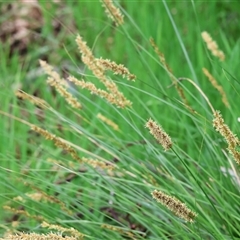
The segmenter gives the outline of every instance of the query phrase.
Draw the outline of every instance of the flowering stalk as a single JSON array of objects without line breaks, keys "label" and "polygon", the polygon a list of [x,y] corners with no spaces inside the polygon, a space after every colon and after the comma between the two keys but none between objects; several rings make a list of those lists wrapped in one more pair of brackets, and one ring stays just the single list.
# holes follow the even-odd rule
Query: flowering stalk
[{"label": "flowering stalk", "polygon": [[155,190],[151,193],[153,198],[158,202],[165,206],[176,215],[181,218],[187,221],[188,222],[194,222],[194,218],[198,215],[187,207],[186,205],[174,197],[168,195],[160,191],[156,190]]},{"label": "flowering stalk", "polygon": [[120,8],[115,7],[112,0],[101,0],[102,4],[105,9],[105,11],[108,17],[112,19],[116,24],[117,26],[123,24],[124,22],[123,17],[124,19],[124,17],[120,10],[118,9]]},{"label": "flowering stalk", "polygon": [[172,146],[172,141],[169,135],[155,122],[150,118],[146,124],[146,128],[148,128],[150,132],[155,138],[162,146],[165,150],[165,151],[169,150]]},{"label": "flowering stalk", "polygon": [[208,49],[209,49],[212,54],[213,55],[220,59],[220,61],[224,61],[225,60],[225,56],[223,52],[224,51],[219,50],[217,43],[213,40],[208,32],[205,31],[201,33],[201,35],[206,44]]}]

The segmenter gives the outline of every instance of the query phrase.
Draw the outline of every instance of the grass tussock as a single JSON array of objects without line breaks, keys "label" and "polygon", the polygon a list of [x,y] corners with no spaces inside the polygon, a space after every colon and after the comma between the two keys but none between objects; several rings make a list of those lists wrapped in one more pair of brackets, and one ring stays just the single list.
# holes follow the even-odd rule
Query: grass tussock
[{"label": "grass tussock", "polygon": [[[237,57],[239,46],[229,46],[236,41],[228,40],[228,34],[222,31],[218,40],[224,51],[220,50],[217,44],[203,28],[220,29],[215,26],[205,26],[205,17],[197,12],[208,7],[204,2],[192,1],[193,9],[183,3],[174,5],[166,2],[141,2],[141,8],[136,3],[108,1],[103,0],[93,5],[85,1],[49,4],[40,8],[45,10],[41,17],[46,19],[38,35],[47,42],[37,44],[38,51],[29,57],[37,64],[26,68],[27,63],[18,68],[13,63],[28,59],[28,51],[24,52],[24,56],[11,53],[2,56],[1,71],[6,79],[14,79],[13,85],[6,81],[1,92],[0,132],[3,142],[0,146],[2,189],[0,228],[0,239],[152,239],[219,239],[240,239],[239,222],[239,185],[240,144],[238,127],[239,109],[236,103],[240,93]],[[54,9],[62,7],[78,20],[69,26],[66,18],[61,18],[58,28],[46,18],[54,16]],[[202,44],[202,39],[215,59],[209,59]],[[4,62],[16,67],[6,74]],[[189,7],[188,19],[183,11],[182,6]],[[105,14],[115,22],[111,25],[107,23]],[[207,3],[217,10],[215,14],[219,12],[218,4]],[[217,73],[220,85],[210,72]],[[202,81],[202,71],[209,81]],[[164,20],[159,24],[158,12]],[[168,88],[171,83],[175,88]],[[53,66],[58,66],[57,72]]]}]

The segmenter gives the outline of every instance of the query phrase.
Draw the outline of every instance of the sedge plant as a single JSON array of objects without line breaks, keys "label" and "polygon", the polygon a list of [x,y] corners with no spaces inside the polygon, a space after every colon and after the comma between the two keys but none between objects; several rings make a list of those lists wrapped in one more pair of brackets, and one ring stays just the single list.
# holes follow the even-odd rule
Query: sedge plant
[{"label": "sedge plant", "polygon": [[[165,1],[153,3],[144,1],[136,12],[136,3],[108,1],[103,0],[96,4],[80,1],[76,4],[79,9],[70,1],[65,3],[76,22],[77,27],[64,46],[39,53],[34,59],[37,72],[35,81],[26,84],[29,68],[18,69],[18,64],[21,60],[17,53],[7,60],[7,54],[2,57],[6,63],[0,63],[4,77],[14,76],[16,80],[13,85],[3,80],[1,116],[1,185],[2,190],[0,227],[2,239],[69,239],[236,239],[240,238],[239,201],[240,180],[239,175],[240,154],[239,149],[239,110],[236,103],[239,96],[239,77],[237,72],[239,49],[239,42],[233,43],[222,30],[216,33],[216,21],[206,26],[200,11],[203,7],[213,9],[217,14],[219,6],[213,3],[202,3],[195,1],[188,5],[191,10],[184,15],[183,3],[174,5]],[[54,9],[51,13],[44,4],[40,2],[44,17],[54,18]],[[153,14],[156,25],[151,22],[153,8],[160,9],[162,19],[158,21],[159,10]],[[12,62],[11,76],[7,68],[7,61]],[[51,34],[46,24],[43,33]],[[61,62],[68,58],[64,68]],[[186,21],[190,17],[194,23]]]}]

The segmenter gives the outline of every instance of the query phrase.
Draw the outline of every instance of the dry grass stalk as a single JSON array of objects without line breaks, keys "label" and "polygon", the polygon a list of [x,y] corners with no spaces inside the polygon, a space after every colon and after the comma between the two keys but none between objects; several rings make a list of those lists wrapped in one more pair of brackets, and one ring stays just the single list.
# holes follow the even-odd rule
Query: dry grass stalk
[{"label": "dry grass stalk", "polygon": [[135,240],[138,238],[135,238],[135,236],[132,232],[128,231],[126,231],[118,227],[112,226],[114,225],[102,224],[101,226],[102,228],[110,230],[116,232],[121,233],[119,234],[124,235],[131,239]]},{"label": "dry grass stalk", "polygon": [[[39,202],[44,199],[43,195],[41,193],[37,193],[38,192],[34,193],[26,193],[25,195],[32,200],[35,201]],[[21,196],[16,196],[18,197],[14,197],[13,200],[14,201],[21,202],[25,203],[26,201],[26,199]]]},{"label": "dry grass stalk", "polygon": [[25,195],[29,198],[34,201],[39,202],[43,200],[47,200],[49,199],[45,197],[42,193],[38,192],[33,192],[35,193],[26,193]]},{"label": "dry grass stalk", "polygon": [[[47,194],[40,189],[32,185],[25,182],[25,185],[31,186],[30,187],[38,192],[31,193],[27,193],[24,195],[28,196],[26,197],[34,201],[38,202],[42,201],[46,201],[51,203],[55,203],[59,205],[60,205],[61,209],[66,212],[70,215],[74,214],[66,207],[64,203],[60,201],[55,197],[47,195]],[[22,197],[23,196],[18,196],[13,198],[13,201],[16,201],[25,203],[27,199]]]},{"label": "dry grass stalk", "polygon": [[172,70],[166,62],[166,60],[164,54],[160,51],[153,38],[150,38],[150,42],[155,52],[159,57],[160,61],[163,65],[163,67],[167,70],[171,80],[177,91],[180,97],[187,108],[193,113],[195,113],[195,112],[190,106],[187,100],[182,88],[181,87],[178,83],[178,82],[173,75],[173,71]]},{"label": "dry grass stalk", "polygon": [[97,118],[101,120],[107,124],[107,125],[111,126],[114,130],[119,131],[119,126],[116,124],[111,120],[99,113],[97,114]]},{"label": "dry grass stalk", "polygon": [[26,233],[20,232],[22,233],[12,234],[7,234],[3,237],[5,238],[0,238],[0,240],[35,240],[76,240],[76,238],[74,237],[64,236],[64,237],[60,234],[51,233],[45,234],[30,233]]},{"label": "dry grass stalk", "polygon": [[239,164],[240,164],[240,152],[236,148],[240,146],[240,142],[238,138],[235,134],[233,134],[229,127],[224,123],[224,119],[222,117],[220,113],[220,111],[215,111],[213,115],[214,115],[213,124],[214,128],[223,136],[226,141],[228,145],[228,150],[233,157],[235,161]]},{"label": "dry grass stalk", "polygon": [[76,165],[76,162],[70,161],[66,161],[68,162],[64,161],[63,163],[63,161],[50,158],[48,158],[45,160],[49,163],[53,164],[55,167],[60,166],[64,166],[71,169],[74,169],[79,167],[79,166],[78,162]]},{"label": "dry grass stalk", "polygon": [[201,35],[206,44],[208,49],[209,49],[212,54],[213,55],[220,59],[220,61],[224,61],[225,60],[225,56],[223,52],[224,51],[219,50],[217,43],[213,40],[208,32],[205,31],[201,33]]},{"label": "dry grass stalk", "polygon": [[112,0],[99,0],[103,3],[102,4],[105,9],[105,11],[108,17],[113,20],[116,24],[118,26],[124,23],[124,17],[119,8],[115,7]]},{"label": "dry grass stalk", "polygon": [[31,125],[31,129],[36,132],[43,136],[45,139],[53,141],[54,145],[64,150],[70,154],[72,158],[82,163],[82,161],[80,157],[78,157],[76,150],[69,145],[61,139],[53,134],[49,133],[48,131],[36,126],[37,125]]},{"label": "dry grass stalk", "polygon": [[60,200],[53,196],[51,196],[47,194],[39,188],[27,182],[24,182],[25,185],[30,187],[37,192],[32,194],[26,194],[27,196],[33,200],[37,201],[44,200],[49,202],[52,203],[58,204],[63,211],[70,215],[73,215],[73,212],[66,207],[65,203],[61,202]]},{"label": "dry grass stalk", "polygon": [[169,135],[154,121],[150,118],[147,122],[145,126],[145,127],[149,129],[150,132],[155,138],[162,146],[165,150],[165,151],[169,150],[172,146],[172,141]]},{"label": "dry grass stalk", "polygon": [[71,95],[73,94],[71,94],[67,91],[65,87],[62,86],[54,79],[50,77],[49,77],[47,81],[47,82],[50,86],[55,87],[55,88],[63,98],[65,98],[66,101],[74,108],[79,109],[83,107],[81,105],[76,98]]},{"label": "dry grass stalk", "polygon": [[197,214],[188,208],[187,207],[186,205],[174,197],[168,195],[160,191],[156,190],[155,190],[151,193],[153,198],[158,202],[165,206],[177,216],[183,219],[188,222],[194,222],[194,220],[197,215]]},{"label": "dry grass stalk", "polygon": [[83,62],[93,73],[106,87],[110,92],[118,92],[118,89],[115,83],[114,82],[109,80],[104,74],[104,68],[100,65],[97,62],[91,50],[87,45],[87,44],[82,38],[79,34],[76,39],[76,42],[78,46],[79,50],[82,55],[82,60]]},{"label": "dry grass stalk", "polygon": [[57,83],[63,86],[68,87],[68,85],[66,81],[64,80],[66,79],[62,79],[58,73],[54,70],[54,68],[45,61],[41,60],[39,60],[39,62],[41,66],[45,73],[55,80]]},{"label": "dry grass stalk", "polygon": [[49,106],[47,102],[37,97],[30,95],[25,92],[21,90],[17,90],[19,91],[16,91],[15,95],[20,98],[26,100],[27,100],[39,107],[45,109],[49,108]]},{"label": "dry grass stalk", "polygon": [[211,103],[206,95],[198,85],[192,80],[188,78],[179,78],[178,80],[180,81],[185,80],[191,83],[199,92],[204,98],[208,104],[214,114],[214,112],[215,111]]},{"label": "dry grass stalk", "polygon": [[[80,35],[78,35],[76,39],[76,42],[78,46],[79,50],[82,55],[82,60],[85,65],[92,71],[96,78],[98,78],[105,86],[111,95],[114,99],[109,98],[109,96],[105,94],[107,98],[108,101],[111,100],[110,103],[115,104],[119,107],[123,108],[129,106],[131,106],[131,102],[124,97],[123,93],[120,92],[117,86],[113,81],[108,79],[105,75],[105,71],[102,65],[98,63],[98,62],[95,58],[92,52]],[[104,90],[97,89],[99,90],[97,92],[95,85],[92,84],[91,87],[94,89],[90,91],[93,93],[99,93]],[[84,88],[89,88],[89,84],[83,81],[80,81],[79,86],[83,85],[83,83],[87,84],[88,85]],[[69,80],[70,81],[74,82],[76,84],[78,80],[74,78],[70,77]],[[105,97],[103,93],[101,97]]]},{"label": "dry grass stalk", "polygon": [[122,64],[118,64],[108,59],[98,58],[100,59],[96,59],[97,64],[102,66],[104,69],[105,70],[111,70],[115,75],[119,75],[123,76],[124,79],[125,77],[129,80],[135,81],[136,77],[135,75],[130,73],[128,69]]},{"label": "dry grass stalk", "polygon": [[223,88],[221,85],[219,85],[215,78],[212,76],[206,68],[203,68],[202,70],[205,75],[209,80],[215,89],[216,88],[218,90],[222,97],[222,101],[226,107],[229,107],[230,106]]},{"label": "dry grass stalk", "polygon": [[15,229],[20,226],[21,222],[19,221],[12,221],[11,224],[11,226]]},{"label": "dry grass stalk", "polygon": [[108,93],[107,91],[100,89],[97,88],[94,84],[90,82],[86,82],[83,80],[81,80],[81,81],[72,76],[69,76],[68,80],[72,82],[76,85],[81,87],[82,89],[86,88],[87,89],[92,93],[90,94],[95,94],[105,99],[110,103],[115,105],[120,108],[130,107],[133,104],[122,95],[120,97],[119,93],[116,97],[116,95],[112,93]]},{"label": "dry grass stalk", "polygon": [[25,200],[22,196],[18,196],[16,197],[15,197],[11,200],[18,202],[25,202]]},{"label": "dry grass stalk", "polygon": [[113,170],[114,166],[111,164],[106,163],[91,159],[85,158],[80,158],[77,154],[76,150],[64,141],[58,137],[57,137],[53,134],[49,133],[48,131],[38,127],[36,125],[32,125],[31,129],[36,132],[43,136],[45,139],[53,141],[53,142],[57,147],[61,148],[70,154],[73,159],[76,160],[81,163],[85,163],[95,168],[98,167],[103,169],[112,170]]},{"label": "dry grass stalk", "polygon": [[69,93],[66,88],[68,87],[68,86],[67,82],[63,79],[62,80],[60,76],[55,70],[54,72],[53,67],[48,64],[47,63],[47,62],[41,60],[39,61],[41,66],[45,72],[45,73],[49,75],[47,82],[50,86],[55,87],[55,88],[64,99],[73,107],[79,109],[82,107],[81,105],[76,98],[72,96],[73,95]]},{"label": "dry grass stalk", "polygon": [[170,73],[170,77],[174,85],[175,83],[177,86],[177,82],[176,80],[173,76],[173,72],[172,70],[166,62],[166,60],[164,54],[160,51],[153,38],[150,38],[150,43],[152,46],[155,52],[159,57],[160,61],[163,65],[164,68]]},{"label": "dry grass stalk", "polygon": [[72,228],[68,229],[69,228],[65,228],[59,225],[50,224],[46,222],[44,222],[40,225],[44,228],[53,229],[58,231],[62,233],[64,232],[68,232],[69,233],[74,237],[76,238],[74,239],[83,239],[85,235],[76,230],[77,229]]},{"label": "dry grass stalk", "polygon": [[82,161],[87,164],[90,165],[95,168],[99,168],[112,171],[115,167],[112,163],[101,162],[101,161],[89,158],[82,157]]},{"label": "dry grass stalk", "polygon": [[23,215],[29,218],[34,219],[38,221],[42,221],[45,219],[42,216],[38,215],[32,215],[28,212],[25,210],[13,208],[9,206],[5,206],[7,205],[3,206],[3,209],[9,211],[14,212],[12,213],[19,215],[17,214]]}]

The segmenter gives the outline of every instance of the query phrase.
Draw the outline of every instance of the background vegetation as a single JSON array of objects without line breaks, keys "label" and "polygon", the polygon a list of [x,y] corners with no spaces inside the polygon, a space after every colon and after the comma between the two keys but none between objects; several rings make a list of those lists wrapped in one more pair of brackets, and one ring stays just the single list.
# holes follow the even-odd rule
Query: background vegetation
[{"label": "background vegetation", "polygon": [[[240,239],[239,196],[239,167],[226,150],[227,144],[220,134],[215,131],[212,125],[212,112],[201,94],[187,81],[180,82],[189,104],[198,114],[193,113],[186,108],[174,87],[169,87],[172,83],[169,74],[160,61],[149,41],[150,37],[154,39],[176,78],[183,77],[190,78],[203,90],[216,110],[220,110],[229,128],[239,136],[239,109],[240,77],[239,68],[240,50],[239,31],[240,3],[231,1],[141,1],[137,2],[123,1],[116,3],[124,15],[124,24],[118,27],[107,17],[99,1],[79,1],[19,3],[14,2],[1,2],[0,86],[0,127],[0,187],[1,197],[0,232],[3,237],[6,232],[28,232],[47,233],[40,225],[43,220],[51,224],[56,224],[68,228],[72,227],[84,234],[87,239]],[[65,79],[69,74],[91,81],[100,86],[92,74],[82,62],[75,40],[78,33],[84,38],[96,57],[103,57],[125,65],[137,78],[135,82],[131,82],[109,73],[126,97],[133,103],[132,108],[119,109],[97,96],[70,84],[69,91],[84,105],[80,111],[71,108],[62,97],[46,84],[46,76],[39,65],[39,59],[47,60]],[[46,139],[30,130],[28,123],[35,124],[64,139],[76,149],[80,157],[89,157],[113,163],[118,167],[111,172],[76,162],[65,152]],[[194,224],[187,223],[177,217],[163,206],[152,199],[151,193],[155,188],[179,199],[198,214]],[[150,117],[159,123],[171,137],[173,141],[173,149],[166,153],[143,126]],[[227,57],[222,63],[208,51],[201,37],[201,31],[208,31]],[[16,89],[21,89],[48,102],[54,110],[50,111],[42,109],[15,96]],[[201,71],[203,67],[207,68],[223,88],[230,104],[230,108],[226,108],[219,93],[210,83]],[[99,112],[120,126],[118,132],[96,117]],[[34,192],[42,196],[41,200],[30,198]],[[113,225],[115,229],[109,230],[101,224]],[[3,206],[9,206],[13,209],[7,210]]]}]

